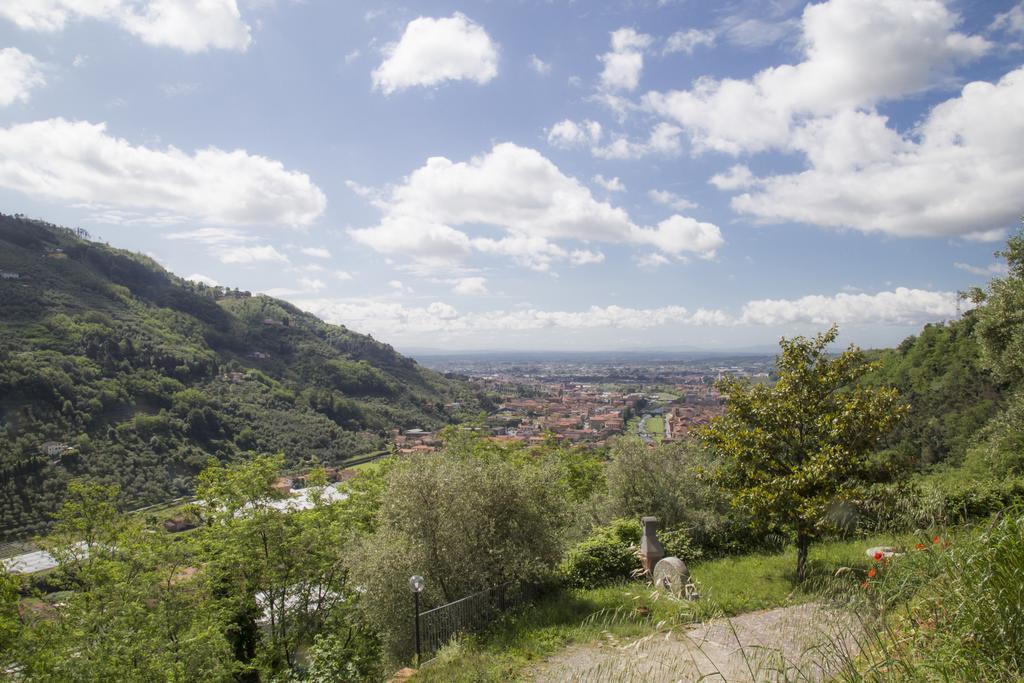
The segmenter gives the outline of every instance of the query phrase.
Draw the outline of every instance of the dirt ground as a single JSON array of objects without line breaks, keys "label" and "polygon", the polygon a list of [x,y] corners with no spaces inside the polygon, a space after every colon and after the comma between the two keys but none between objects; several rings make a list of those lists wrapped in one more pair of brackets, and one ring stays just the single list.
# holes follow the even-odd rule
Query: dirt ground
[{"label": "dirt ground", "polygon": [[852,616],[816,604],[809,604],[750,613],[727,619],[716,620],[675,633],[664,632],[626,643],[604,643],[573,646],[545,661],[528,674],[526,680],[579,682],[632,681],[650,683],[688,681],[822,681],[838,671],[844,661],[849,661],[856,652],[856,640],[862,629]]}]

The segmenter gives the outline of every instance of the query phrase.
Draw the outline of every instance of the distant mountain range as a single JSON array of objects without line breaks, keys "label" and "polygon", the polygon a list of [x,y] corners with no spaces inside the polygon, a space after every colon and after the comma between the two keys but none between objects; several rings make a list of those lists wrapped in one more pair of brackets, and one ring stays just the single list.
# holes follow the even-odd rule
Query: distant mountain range
[{"label": "distant mountain range", "polygon": [[270,297],[189,282],[169,272],[148,257],[89,241],[87,234],[19,216],[0,216],[0,538],[40,531],[59,504],[69,479],[85,476],[120,485],[132,504],[154,503],[190,492],[194,474],[212,458],[223,461],[244,458],[251,452],[283,452],[289,465],[299,469],[317,462],[335,464],[384,447],[393,428],[437,428],[481,409],[481,400],[465,383],[433,372],[366,335],[323,322],[285,302]]}]

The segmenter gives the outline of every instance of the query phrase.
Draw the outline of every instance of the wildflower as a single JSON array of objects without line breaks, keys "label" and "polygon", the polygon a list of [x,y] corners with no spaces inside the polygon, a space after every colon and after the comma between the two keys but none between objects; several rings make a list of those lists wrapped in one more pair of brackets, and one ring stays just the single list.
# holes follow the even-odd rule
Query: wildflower
[{"label": "wildflower", "polygon": [[915,547],[916,550],[921,550],[925,549],[926,546],[922,543],[917,543]]},{"label": "wildflower", "polygon": [[940,540],[940,537],[937,535],[933,537],[933,544],[939,544]]},{"label": "wildflower", "polygon": [[873,578],[876,574],[876,569],[877,568],[873,567],[868,571],[868,576],[869,578]]},{"label": "wildflower", "polygon": [[884,555],[881,551],[874,553],[874,558],[877,562],[878,561],[883,559]]}]

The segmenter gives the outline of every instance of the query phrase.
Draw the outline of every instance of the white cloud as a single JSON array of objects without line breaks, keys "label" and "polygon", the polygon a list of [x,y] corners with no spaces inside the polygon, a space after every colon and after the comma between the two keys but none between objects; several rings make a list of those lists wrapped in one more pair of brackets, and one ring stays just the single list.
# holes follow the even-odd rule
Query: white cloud
[{"label": "white cloud", "polygon": [[709,30],[693,29],[692,28],[684,31],[678,31],[669,36],[664,47],[664,54],[669,54],[681,52],[691,55],[697,47],[702,46],[710,47],[714,45],[716,36],[714,31]]},{"label": "white cloud", "polygon": [[303,277],[298,280],[299,285],[305,290],[311,292],[318,292],[326,287],[325,283],[321,280],[316,278]]},{"label": "white cloud", "polygon": [[604,253],[588,250],[573,250],[569,255],[570,264],[574,266],[581,266],[602,263],[605,259]]},{"label": "white cloud", "polygon": [[106,205],[149,211],[164,211],[195,219],[224,224],[281,224],[296,227],[309,225],[326,209],[326,197],[305,173],[286,170],[280,162],[240,150],[224,151],[213,146],[188,154],[174,147],[159,149],[133,145],[126,140],[108,135],[104,123],[73,122],[58,118],[0,128],[0,186],[50,200],[101,202]]},{"label": "white cloud", "polygon": [[648,197],[652,200],[658,203],[669,207],[677,211],[686,211],[697,207],[697,204],[671,191],[653,189],[648,192]]},{"label": "white cloud", "polygon": [[16,102],[27,102],[33,89],[45,85],[46,81],[44,76],[42,64],[34,57],[13,47],[0,49],[0,107],[8,106]]},{"label": "white cloud", "polygon": [[202,52],[212,48],[230,50],[245,51],[251,43],[250,27],[242,20],[235,0],[5,0],[0,6],[0,15],[14,22],[19,28],[47,32],[61,31],[68,22],[89,19],[111,22],[150,45],[171,47],[190,53]]},{"label": "white cloud", "polygon": [[827,325],[834,323],[847,324],[896,324],[907,325],[952,318],[957,314],[957,294],[953,292],[930,291],[900,287],[892,291],[885,291],[874,294],[862,294],[841,293],[831,296],[813,295],[791,300],[783,299],[767,299],[748,302],[743,308],[741,322],[746,324],[763,325],[786,325],[800,323]]},{"label": "white cloud", "polygon": [[459,336],[482,332],[509,332],[553,329],[557,330],[628,329],[640,330],[674,324],[685,325],[719,324],[708,311],[700,311],[692,316],[682,306],[668,306],[653,308],[632,308],[613,305],[591,307],[577,311],[548,311],[532,308],[463,313],[445,302],[435,302],[425,306],[408,306],[395,302],[360,299],[327,299],[303,298],[293,299],[293,303],[331,323],[340,324],[384,338],[407,334],[441,333]]},{"label": "white cloud", "polygon": [[602,137],[602,128],[599,122],[585,120],[578,124],[570,119],[565,119],[551,126],[547,134],[547,142],[553,146],[565,149],[590,145],[596,145]]},{"label": "white cloud", "polygon": [[219,286],[219,282],[208,276],[197,273],[185,277],[185,279],[190,281],[207,285],[212,287]]},{"label": "white cloud", "polygon": [[731,167],[725,172],[714,175],[708,182],[721,190],[733,190],[750,187],[756,183],[756,178],[748,167],[743,164],[736,164]]},{"label": "white cloud", "polygon": [[625,186],[617,176],[610,179],[605,178],[602,174],[597,174],[592,179],[592,181],[607,191],[612,192],[623,192],[627,189]]},{"label": "white cloud", "polygon": [[258,245],[254,246],[224,246],[217,249],[218,257],[223,264],[245,264],[265,262],[276,262],[285,263],[290,262],[288,258],[271,245]]},{"label": "white cloud", "polygon": [[329,250],[323,247],[304,247],[299,250],[304,255],[316,258],[327,259],[331,258],[332,256]]},{"label": "white cloud", "polygon": [[993,263],[987,266],[976,266],[961,262],[957,262],[952,265],[957,268],[977,276],[990,277],[1005,276],[1008,272],[1008,267],[1006,263]]},{"label": "white cloud", "polygon": [[350,65],[360,57],[362,53],[359,49],[354,49],[344,55],[343,58],[345,65]]},{"label": "white cloud", "polygon": [[886,126],[886,118],[874,113],[844,113],[809,123],[794,140],[810,161],[809,170],[759,179],[759,190],[732,198],[733,208],[769,221],[798,221],[825,227],[846,227],[901,236],[959,236],[982,241],[1000,240],[1017,222],[1021,209],[1020,189],[1024,181],[1024,75],[1024,67],[1008,73],[996,83],[974,82],[965,86],[961,94],[934,107],[911,135],[903,137]]},{"label": "white cloud", "polygon": [[671,261],[661,253],[655,252],[635,255],[633,259],[640,268],[651,270],[659,268],[664,265],[668,265]]},{"label": "white cloud", "polygon": [[341,270],[336,270],[333,274],[336,279],[343,281],[353,280],[353,275],[347,271]]},{"label": "white cloud", "polygon": [[[443,157],[433,157],[405,178],[402,184],[387,188],[375,204],[384,214],[378,226],[349,230],[355,240],[385,254],[401,254],[425,266],[448,267],[475,252],[507,256],[536,270],[546,270],[553,261],[568,259],[571,254],[556,241],[651,244],[673,256],[688,252],[710,257],[724,243],[717,226],[676,215],[651,228],[634,225],[626,211],[595,199],[588,188],[574,178],[565,175],[538,151],[502,142],[487,153],[464,162],[453,162]],[[469,232],[476,229],[499,228],[506,234],[495,239],[491,230],[480,236]]]},{"label": "white cloud", "polygon": [[946,81],[953,66],[982,56],[992,46],[983,38],[954,31],[960,19],[939,0],[832,0],[806,6],[802,18],[804,62],[765,69],[749,80],[699,78],[690,90],[648,93],[643,100],[648,108],[685,127],[697,152],[707,149],[733,154],[787,147],[793,127],[800,117],[824,115],[850,108],[870,107],[879,102],[918,93]]},{"label": "white cloud", "polygon": [[457,294],[466,295],[486,295],[488,292],[486,285],[486,278],[478,276],[460,278],[455,280],[454,279],[452,291]]},{"label": "white cloud", "polygon": [[625,137],[619,137],[604,146],[595,146],[590,149],[594,156],[607,159],[637,159],[654,154],[669,156],[674,156],[681,151],[681,136],[683,129],[670,123],[660,122],[652,130],[647,140],[642,142],[632,141]]},{"label": "white cloud", "polygon": [[651,36],[639,33],[634,28],[621,28],[611,33],[611,44],[613,50],[597,57],[604,65],[600,78],[602,88],[608,90],[634,90],[638,85],[643,66],[643,52],[654,42]]},{"label": "white cloud", "polygon": [[451,80],[468,80],[484,85],[498,74],[498,49],[482,27],[457,11],[451,17],[439,18],[420,17],[408,23],[399,42],[385,48],[385,59],[372,73],[374,87],[385,94],[416,86],[431,87]]},{"label": "white cloud", "polygon": [[1012,33],[1024,35],[1024,4],[1017,4],[1005,12],[998,14],[989,27],[993,30],[1000,30]]},{"label": "white cloud", "polygon": [[641,228],[634,226],[632,230],[633,241],[640,244],[650,244],[666,254],[681,256],[685,252],[694,252],[705,258],[713,258],[716,254],[716,250],[724,244],[720,229],[715,225],[679,215],[675,215],[661,222],[654,228]]},{"label": "white cloud", "polygon": [[236,229],[220,227],[209,227],[173,233],[165,235],[166,239],[193,241],[208,246],[231,245],[254,241],[255,237],[242,232]]},{"label": "white cloud", "polygon": [[528,60],[528,63],[531,69],[540,75],[545,76],[549,75],[551,71],[551,65],[535,55],[531,54]]}]

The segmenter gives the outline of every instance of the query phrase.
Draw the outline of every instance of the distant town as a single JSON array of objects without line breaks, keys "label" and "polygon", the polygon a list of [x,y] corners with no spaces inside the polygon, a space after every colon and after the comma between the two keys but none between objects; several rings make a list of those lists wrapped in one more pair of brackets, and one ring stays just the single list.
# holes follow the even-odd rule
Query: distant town
[{"label": "distant town", "polygon": [[[505,358],[495,355],[473,357],[423,356],[419,362],[435,370],[464,377],[484,393],[495,398],[497,408],[487,415],[481,426],[492,440],[538,443],[553,438],[575,444],[597,447],[605,445],[610,438],[630,433],[651,444],[681,439],[722,412],[724,401],[715,384],[724,377],[740,377],[755,381],[769,382],[775,357],[766,355],[718,355],[679,354],[646,357],[638,355],[623,357],[582,354],[578,356],[561,354],[554,357],[532,356]],[[441,445],[435,434],[412,428],[393,435],[398,453],[430,452]]]}]

